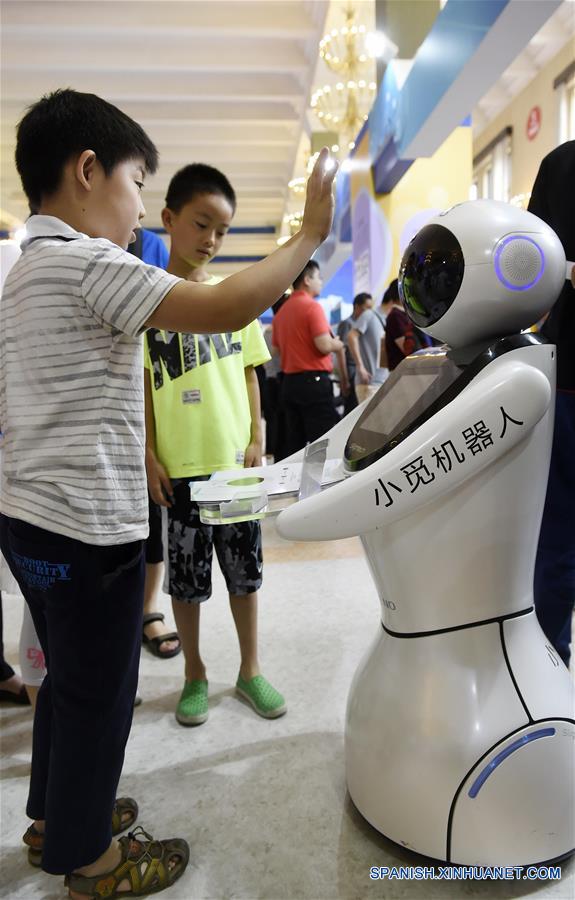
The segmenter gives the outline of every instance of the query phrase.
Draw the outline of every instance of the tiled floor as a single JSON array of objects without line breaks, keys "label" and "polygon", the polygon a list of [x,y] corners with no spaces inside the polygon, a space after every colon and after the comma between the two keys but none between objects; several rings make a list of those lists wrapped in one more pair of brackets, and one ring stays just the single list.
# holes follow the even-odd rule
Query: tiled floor
[{"label": "tiled floor", "polygon": [[[203,609],[203,644],[210,683],[210,718],[206,724],[190,730],[177,725],[173,713],[182,682],[182,657],[162,662],[143,651],[140,689],[145,703],[136,711],[121,783],[121,793],[137,797],[141,808],[140,822],[158,836],[185,835],[192,847],[192,861],[182,880],[165,896],[179,900],[249,898],[261,900],[320,900],[384,897],[458,900],[465,897],[512,898],[536,894],[538,898],[573,898],[575,894],[575,862],[564,863],[561,882],[370,881],[371,866],[420,865],[424,862],[385,840],[362,819],[347,797],[344,776],[343,733],[346,698],[353,672],[378,628],[379,608],[358,540],[302,545],[284,544],[268,522],[265,527],[266,567],[260,619],[261,659],[265,674],[287,695],[289,714],[276,721],[262,720],[233,694],[238,665],[237,642],[221,576],[216,575],[214,597]],[[30,713],[25,708],[1,709],[2,731],[1,810],[2,843],[0,897],[15,900],[55,900],[66,895],[61,880],[29,868],[20,838],[26,826],[24,810],[30,753]],[[16,597],[4,597],[5,639],[8,659],[15,662],[22,602]]]}]

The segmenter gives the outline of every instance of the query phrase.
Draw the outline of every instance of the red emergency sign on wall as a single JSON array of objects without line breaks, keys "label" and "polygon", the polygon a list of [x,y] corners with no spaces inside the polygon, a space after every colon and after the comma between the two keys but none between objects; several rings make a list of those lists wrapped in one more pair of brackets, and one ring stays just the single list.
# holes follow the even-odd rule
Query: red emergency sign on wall
[{"label": "red emergency sign on wall", "polygon": [[527,121],[526,128],[527,139],[532,140],[536,137],[540,130],[541,124],[541,110],[539,106],[535,106],[530,110]]}]

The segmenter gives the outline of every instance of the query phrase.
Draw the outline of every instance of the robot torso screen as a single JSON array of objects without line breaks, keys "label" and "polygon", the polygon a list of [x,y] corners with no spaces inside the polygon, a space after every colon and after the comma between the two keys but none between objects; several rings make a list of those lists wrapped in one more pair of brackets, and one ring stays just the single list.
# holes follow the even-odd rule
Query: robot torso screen
[{"label": "robot torso screen", "polygon": [[479,371],[496,358],[513,350],[546,342],[541,336],[530,333],[501,338],[490,344],[469,363],[456,363],[447,347],[431,348],[404,359],[374,396],[352,430],[345,449],[344,462],[348,471],[356,471],[366,468],[398,444],[416,428],[436,413],[466,387]]},{"label": "robot torso screen", "polygon": [[347,467],[354,470],[363,468],[370,464],[402,440],[415,423],[433,413],[437,404],[462,373],[462,369],[451,360],[444,349],[436,349],[405,359],[391,375],[374,397],[358,421],[349,438],[345,452],[345,462]]}]

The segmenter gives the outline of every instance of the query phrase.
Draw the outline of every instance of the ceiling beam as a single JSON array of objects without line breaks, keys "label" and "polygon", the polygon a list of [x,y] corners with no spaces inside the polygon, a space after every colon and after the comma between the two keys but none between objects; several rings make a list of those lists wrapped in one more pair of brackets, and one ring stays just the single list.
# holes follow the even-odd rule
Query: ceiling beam
[{"label": "ceiling beam", "polygon": [[151,31],[155,37],[164,30],[172,30],[176,35],[189,30],[197,34],[242,34],[265,37],[307,35],[316,32],[315,8],[326,4],[300,2],[296,0],[274,0],[265,4],[257,0],[208,0],[204,2],[179,2],[175,0],[165,0],[135,4],[129,0],[100,0],[96,3],[85,0],[50,2],[49,17],[46,13],[47,0],[3,0],[2,7],[3,28],[44,28],[43,22],[49,18],[47,26],[55,30],[72,29],[94,32],[125,32],[136,35]]}]

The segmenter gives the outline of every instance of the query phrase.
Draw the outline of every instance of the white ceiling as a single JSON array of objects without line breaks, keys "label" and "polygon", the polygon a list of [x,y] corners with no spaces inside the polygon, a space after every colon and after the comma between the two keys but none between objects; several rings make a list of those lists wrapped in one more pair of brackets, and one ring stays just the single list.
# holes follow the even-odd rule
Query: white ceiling
[{"label": "white ceiling", "polygon": [[[27,215],[27,206],[14,165],[15,127],[27,106],[49,91],[63,86],[96,93],[121,107],[143,125],[160,150],[160,172],[145,187],[148,227],[158,227],[167,185],[176,169],[192,161],[204,161],[223,169],[236,189],[239,202],[234,225],[240,228],[275,228],[276,234],[232,234],[227,238],[223,253],[230,256],[265,255],[274,249],[288,198],[287,184],[296,169],[301,175],[311,121],[306,115],[312,86],[325,82],[325,65],[318,62],[318,44],[326,29],[343,23],[341,0],[245,0],[0,0],[2,20],[0,208],[22,221]],[[479,133],[526,85],[575,32],[574,4],[566,0],[473,111],[474,129]],[[369,27],[373,21],[373,0],[357,0],[361,18]],[[241,265],[226,265],[226,274]]]},{"label": "white ceiling", "polygon": [[[30,2],[26,0],[2,0],[2,105],[0,190],[1,208],[22,220],[27,216],[27,206],[13,162],[16,125],[26,107],[47,92],[62,86],[95,93],[114,103],[139,122],[160,149],[160,172],[147,183],[144,196],[147,211],[146,226],[161,227],[160,213],[170,177],[183,164],[201,160],[223,169],[239,195],[235,227],[273,227],[279,230],[302,131],[329,1],[325,0],[165,0],[120,2],[81,0]],[[275,248],[276,235],[233,235],[228,238],[224,251],[227,255],[266,254]]]},{"label": "white ceiling", "polygon": [[522,92],[544,66],[570,41],[573,46],[575,57],[575,45],[573,40],[575,33],[575,3],[571,0],[564,1],[506,70],[491,89],[487,92],[473,111],[472,119],[474,136],[479,136],[489,123],[499,115],[511,102],[515,96]]}]

